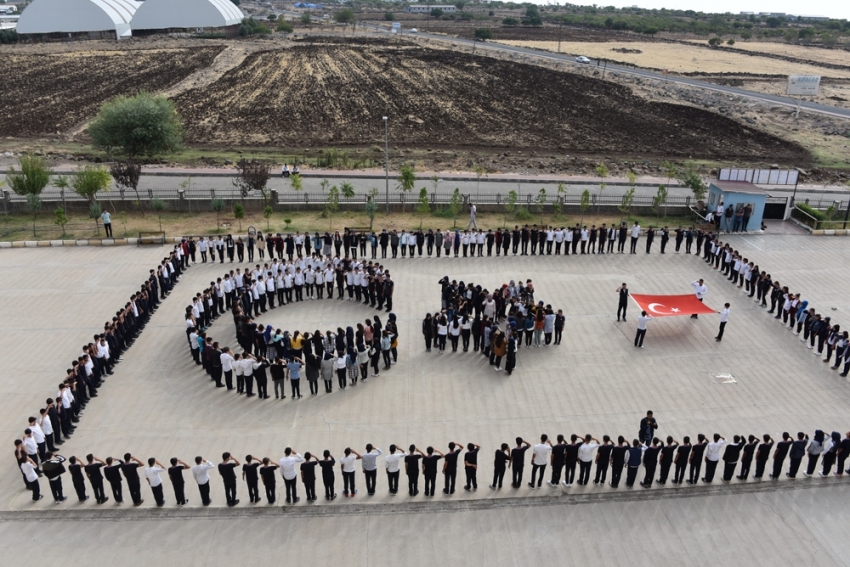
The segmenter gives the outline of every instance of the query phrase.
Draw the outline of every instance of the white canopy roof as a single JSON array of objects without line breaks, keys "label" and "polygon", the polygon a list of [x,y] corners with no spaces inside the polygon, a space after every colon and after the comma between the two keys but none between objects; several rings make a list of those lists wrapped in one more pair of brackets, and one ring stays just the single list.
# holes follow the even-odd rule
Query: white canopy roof
[{"label": "white canopy roof", "polygon": [[17,31],[21,34],[37,34],[79,32],[114,31],[119,35],[125,34],[130,28],[130,22],[141,3],[133,0],[35,0],[24,9],[18,22]]},{"label": "white canopy roof", "polygon": [[240,9],[229,0],[146,0],[137,11],[131,23],[133,29],[141,30],[183,28],[218,28],[241,23],[244,16]]}]

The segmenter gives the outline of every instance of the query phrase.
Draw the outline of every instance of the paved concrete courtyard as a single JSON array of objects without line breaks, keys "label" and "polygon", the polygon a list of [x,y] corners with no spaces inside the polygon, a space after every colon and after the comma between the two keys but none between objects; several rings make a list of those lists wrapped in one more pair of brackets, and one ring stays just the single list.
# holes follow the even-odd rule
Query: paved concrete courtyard
[{"label": "paved concrete courtyard", "polygon": [[[149,488],[142,486],[145,503],[140,509],[68,501],[57,507],[47,498],[32,506],[11,458],[0,464],[0,542],[7,557],[23,558],[28,551],[16,547],[22,536],[39,546],[70,539],[71,564],[83,563],[86,551],[130,565],[153,560],[167,564],[225,564],[249,549],[286,550],[288,560],[348,558],[355,563],[441,563],[456,555],[477,564],[526,564],[565,556],[584,562],[603,557],[664,564],[755,563],[847,565],[847,543],[838,530],[846,523],[845,486],[820,479],[781,481],[774,487],[713,486],[687,498],[687,488],[621,489],[573,486],[565,495],[560,489],[490,491],[493,449],[519,435],[533,443],[541,433],[636,437],[639,420],[648,408],[655,411],[661,436],[754,434],[846,429],[850,386],[781,325],[694,255],[650,255],[387,260],[397,286],[394,301],[401,335],[398,366],[354,388],[311,397],[305,383],[300,401],[247,399],[215,388],[189,356],[181,316],[192,295],[234,265],[197,265],[189,270],[87,409],[75,436],[63,446],[62,455],[154,456],[163,462],[174,455],[188,462],[200,454],[217,463],[222,452],[280,459],[286,446],[315,453],[329,448],[338,459],[347,445],[361,452],[368,441],[386,451],[390,443],[445,449],[449,441],[480,443],[478,492],[459,491],[449,500],[438,491],[433,503],[410,505],[405,492],[389,497],[380,458],[377,496],[366,497],[362,473],[358,472],[358,497],[327,504],[321,497],[312,511],[252,512],[241,480],[238,509],[226,509],[220,477],[213,475],[213,507],[202,510],[192,476],[186,473],[189,506],[177,511],[169,482],[165,480],[166,510],[156,510]],[[83,344],[123,302],[167,249],[118,247],[114,248],[17,249],[0,252],[0,331],[6,363],[0,379],[0,425],[10,445],[64,376],[64,370]],[[492,288],[511,279],[534,279],[537,298],[565,311],[567,323],[562,346],[519,351],[514,376],[496,373],[478,353],[426,354],[420,328],[425,312],[439,308],[439,278],[446,275]],[[728,238],[737,248],[835,322],[850,324],[846,243],[842,238],[765,235]],[[714,341],[720,316],[663,318],[651,322],[643,351],[633,347],[637,306],[631,305],[628,323],[616,323],[616,287],[625,280],[633,293],[689,294],[691,281],[702,276],[710,289],[705,303],[718,310],[728,300],[733,309],[722,344]],[[366,306],[326,299],[290,305],[261,316],[259,322],[301,332],[348,326],[376,314]],[[208,331],[215,340],[235,347],[233,324],[225,315]],[[736,384],[714,383],[716,373],[733,374]],[[814,489],[792,489],[792,483],[825,483]],[[54,523],[34,509],[70,520]],[[66,474],[65,494],[74,492]]]}]

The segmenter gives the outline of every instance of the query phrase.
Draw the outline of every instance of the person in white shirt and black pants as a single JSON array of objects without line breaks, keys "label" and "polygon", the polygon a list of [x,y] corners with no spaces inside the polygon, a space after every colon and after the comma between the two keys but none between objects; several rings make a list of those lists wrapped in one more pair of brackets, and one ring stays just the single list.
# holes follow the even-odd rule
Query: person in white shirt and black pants
[{"label": "person in white shirt and black pants", "polygon": [[716,341],[721,341],[723,336],[725,327],[728,320],[729,315],[730,311],[730,304],[725,302],[724,309],[720,312],[721,317],[718,335],[715,337]]},{"label": "person in white shirt and black pants", "polygon": [[639,348],[643,348],[643,342],[646,332],[646,323],[654,318],[650,315],[648,315],[646,311],[642,311],[640,316],[638,317],[637,326],[637,330],[634,342],[634,345]]}]

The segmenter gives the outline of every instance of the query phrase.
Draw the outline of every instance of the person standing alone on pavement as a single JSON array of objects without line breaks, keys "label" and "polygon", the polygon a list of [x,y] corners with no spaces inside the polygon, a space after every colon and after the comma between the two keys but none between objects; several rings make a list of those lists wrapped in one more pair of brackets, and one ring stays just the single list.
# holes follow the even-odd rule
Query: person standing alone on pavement
[{"label": "person standing alone on pavement", "polygon": [[626,319],[626,313],[628,305],[628,300],[630,296],[629,291],[625,282],[620,287],[615,290],[618,293],[619,299],[617,314],[618,321],[619,323],[622,314],[622,319],[625,323]]},{"label": "person standing alone on pavement", "polygon": [[[707,293],[707,288],[704,284],[704,279],[700,279],[696,281],[690,283],[693,286],[696,297],[701,303]],[[698,319],[698,314],[692,314],[691,317],[693,319]]]},{"label": "person standing alone on pavement", "polygon": [[643,343],[646,332],[646,323],[654,318],[650,315],[648,315],[646,311],[642,311],[640,316],[638,317],[637,330],[634,342],[635,346],[639,348],[643,348]]},{"label": "person standing alone on pavement", "polygon": [[726,324],[728,321],[730,310],[730,306],[729,302],[724,304],[724,309],[720,312],[721,316],[719,331],[715,341],[721,342],[723,336]]}]

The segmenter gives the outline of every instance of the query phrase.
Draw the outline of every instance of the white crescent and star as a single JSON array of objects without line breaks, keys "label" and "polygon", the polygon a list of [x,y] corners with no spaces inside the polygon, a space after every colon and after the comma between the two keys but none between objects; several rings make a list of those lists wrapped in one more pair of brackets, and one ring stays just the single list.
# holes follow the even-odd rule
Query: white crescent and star
[{"label": "white crescent and star", "polygon": [[662,307],[666,308],[667,306],[663,304],[657,303],[650,303],[648,306],[648,310],[654,313],[661,314],[678,313],[680,310],[677,308],[668,308],[668,311],[661,311],[656,307]]}]

